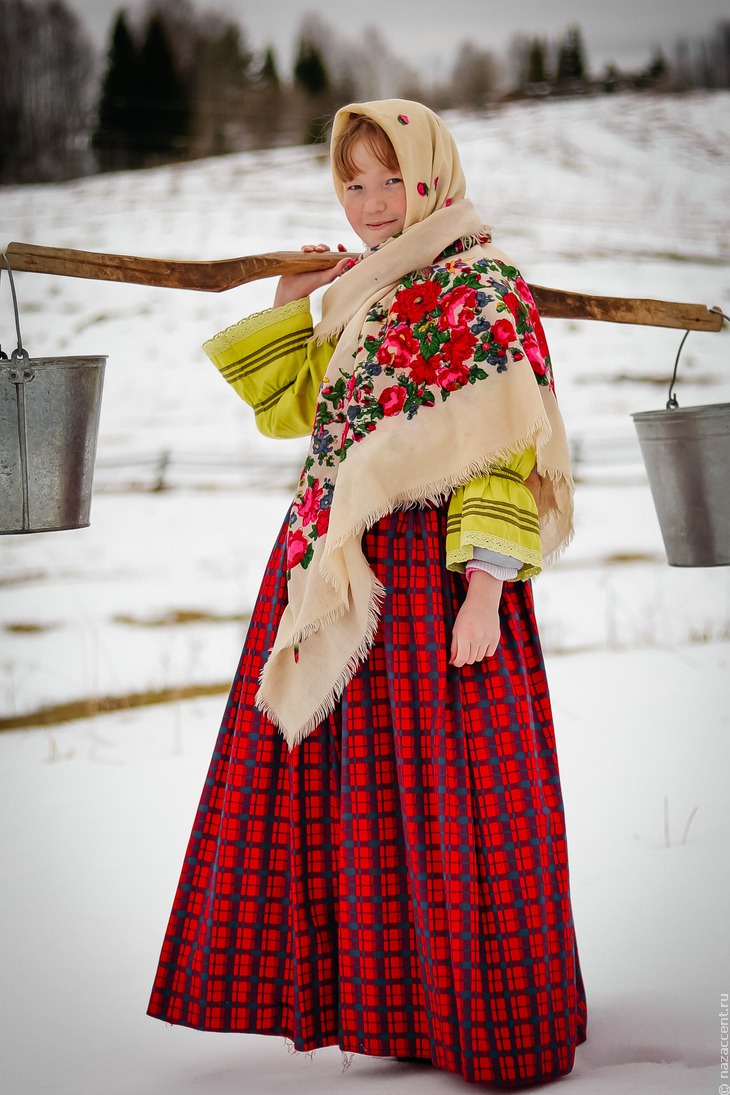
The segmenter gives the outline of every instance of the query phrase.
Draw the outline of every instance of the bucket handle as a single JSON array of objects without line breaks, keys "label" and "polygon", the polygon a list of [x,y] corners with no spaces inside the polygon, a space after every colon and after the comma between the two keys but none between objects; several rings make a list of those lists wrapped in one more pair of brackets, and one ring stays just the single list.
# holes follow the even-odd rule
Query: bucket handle
[{"label": "bucket handle", "polygon": [[[15,362],[28,360],[29,356],[22,344],[22,340],[17,297],[12,270],[7,254],[3,253],[2,257],[8,273],[13,304],[14,315],[17,338],[17,347],[12,354],[12,361]],[[7,359],[7,355],[3,353],[0,348],[0,359]]]},{"label": "bucket handle", "polygon": [[[668,397],[666,405],[667,410],[678,409],[679,403],[673,390],[676,383],[679,359],[686,340],[690,333],[690,330],[686,330],[680,344],[675,360],[673,372],[669,387]],[[730,317],[725,314],[719,307],[714,307],[709,310],[720,315],[723,320],[730,323]]]},{"label": "bucket handle", "polygon": [[[25,385],[34,379],[33,370],[27,367],[29,356],[22,344],[22,339],[17,298],[12,271],[7,255],[3,254],[4,263],[7,268],[12,297],[17,338],[17,347],[11,354],[12,365],[20,367],[11,369],[7,379],[16,387],[18,437],[22,494],[22,528],[24,532],[31,529],[29,499],[29,477],[25,396]],[[0,360],[7,360],[7,356],[0,348]]]}]

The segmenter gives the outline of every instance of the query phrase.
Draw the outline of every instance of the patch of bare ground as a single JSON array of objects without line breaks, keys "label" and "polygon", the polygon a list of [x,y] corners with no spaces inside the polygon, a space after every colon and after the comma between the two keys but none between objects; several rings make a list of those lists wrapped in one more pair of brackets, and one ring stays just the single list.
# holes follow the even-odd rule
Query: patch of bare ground
[{"label": "patch of bare ground", "polygon": [[158,627],[179,626],[202,623],[248,623],[250,619],[250,614],[243,613],[223,614],[184,609],[174,609],[160,615],[144,617],[127,614],[119,614],[112,617],[113,622],[131,626],[154,628]]},{"label": "patch of bare ground", "polygon": [[42,634],[60,627],[64,625],[56,622],[44,623],[17,621],[3,624],[3,630],[13,634]]},{"label": "patch of bare ground", "polygon": [[230,681],[205,684],[181,685],[157,689],[151,689],[118,696],[92,697],[48,705],[26,713],[0,718],[0,732],[57,725],[61,723],[91,718],[101,714],[159,704],[163,704],[226,693],[230,688]]}]

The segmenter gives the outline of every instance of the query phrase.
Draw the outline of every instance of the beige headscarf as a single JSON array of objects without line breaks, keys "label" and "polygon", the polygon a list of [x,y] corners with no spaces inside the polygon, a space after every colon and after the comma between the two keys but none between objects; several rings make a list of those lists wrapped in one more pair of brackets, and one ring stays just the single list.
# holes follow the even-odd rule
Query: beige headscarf
[{"label": "beige headscarf", "polygon": [[[422,221],[439,209],[447,207],[466,196],[466,184],[457,147],[452,136],[443,122],[437,115],[421,104],[407,100],[392,99],[380,102],[350,104],[338,111],[333,124],[331,142],[334,147],[353,116],[363,115],[377,123],[389,139],[396,153],[407,196],[407,212],[404,229]],[[333,170],[334,189],[341,203],[344,198],[344,183]]]},{"label": "beige headscarf", "polygon": [[446,498],[451,490],[516,452],[535,447],[538,471],[546,485],[540,500],[541,533],[545,558],[553,557],[569,539],[572,525],[572,489],[567,442],[550,380],[549,362],[538,351],[539,322],[526,285],[505,255],[491,245],[489,232],[464,196],[465,184],[456,147],[443,122],[424,106],[404,99],[346,106],[335,117],[332,141],[336,141],[351,114],[366,114],[383,127],[394,147],[407,189],[407,217],[403,233],[370,253],[328,289],[315,339],[340,337],[321,389],[309,453],[290,515],[288,603],[263,674],[256,703],[280,728],[290,747],[296,744],[330,712],[371,646],[384,593],[361,551],[362,531],[400,506]]}]

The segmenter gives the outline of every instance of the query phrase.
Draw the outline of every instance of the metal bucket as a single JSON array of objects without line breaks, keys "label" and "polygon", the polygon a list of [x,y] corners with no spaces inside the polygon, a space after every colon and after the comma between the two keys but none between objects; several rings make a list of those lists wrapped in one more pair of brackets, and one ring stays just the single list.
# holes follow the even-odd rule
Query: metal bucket
[{"label": "metal bucket", "polygon": [[30,358],[23,349],[14,352],[11,360],[0,360],[0,534],[39,532],[86,527],[89,523],[92,482],[98,432],[105,357]]},{"label": "metal bucket", "polygon": [[730,565],[730,403],[636,413],[632,415],[637,432],[669,564],[681,567],[702,567]]}]

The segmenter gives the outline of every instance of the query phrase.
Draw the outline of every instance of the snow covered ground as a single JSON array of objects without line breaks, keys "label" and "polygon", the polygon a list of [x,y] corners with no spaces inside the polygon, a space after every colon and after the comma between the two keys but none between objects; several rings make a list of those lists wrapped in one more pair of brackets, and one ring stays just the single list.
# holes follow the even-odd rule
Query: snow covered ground
[{"label": "snow covered ground", "polygon": [[[552,320],[546,322],[578,475],[576,539],[564,559],[535,585],[553,695],[569,826],[575,915],[590,1005],[590,1031],[565,1090],[581,1093],[721,1092],[720,995],[730,991],[727,884],[730,574],[727,568],[682,570],[667,567],[630,413],[662,407],[681,332]],[[219,296],[16,274],[25,344],[33,356],[109,354],[90,529],[0,539],[0,719],[46,705],[158,689],[227,682],[231,678],[261,572],[298,474],[303,444],[267,442],[197,348],[211,333],[270,302],[273,285],[262,281]],[[360,1057],[343,1074],[337,1050],[319,1051],[312,1060],[289,1055],[277,1040],[209,1035],[158,1025],[144,1015],[153,969],[223,703],[222,695],[0,735],[0,902],[1,906],[0,1083],[11,1095],[157,1095],[307,1092],[453,1093],[464,1088],[457,1078]],[[512,106],[489,118],[451,117],[474,200],[530,281],[588,292],[698,301],[730,311],[730,94],[675,98],[630,97]],[[330,191],[327,163],[316,149],[288,149],[0,193],[0,247],[10,240],[172,257],[222,257],[321,241],[357,246]],[[680,360],[680,404],[730,402],[729,333],[691,335]],[[6,350],[13,345],[7,282],[0,286],[0,334]],[[152,492],[165,453],[167,490]]]}]

